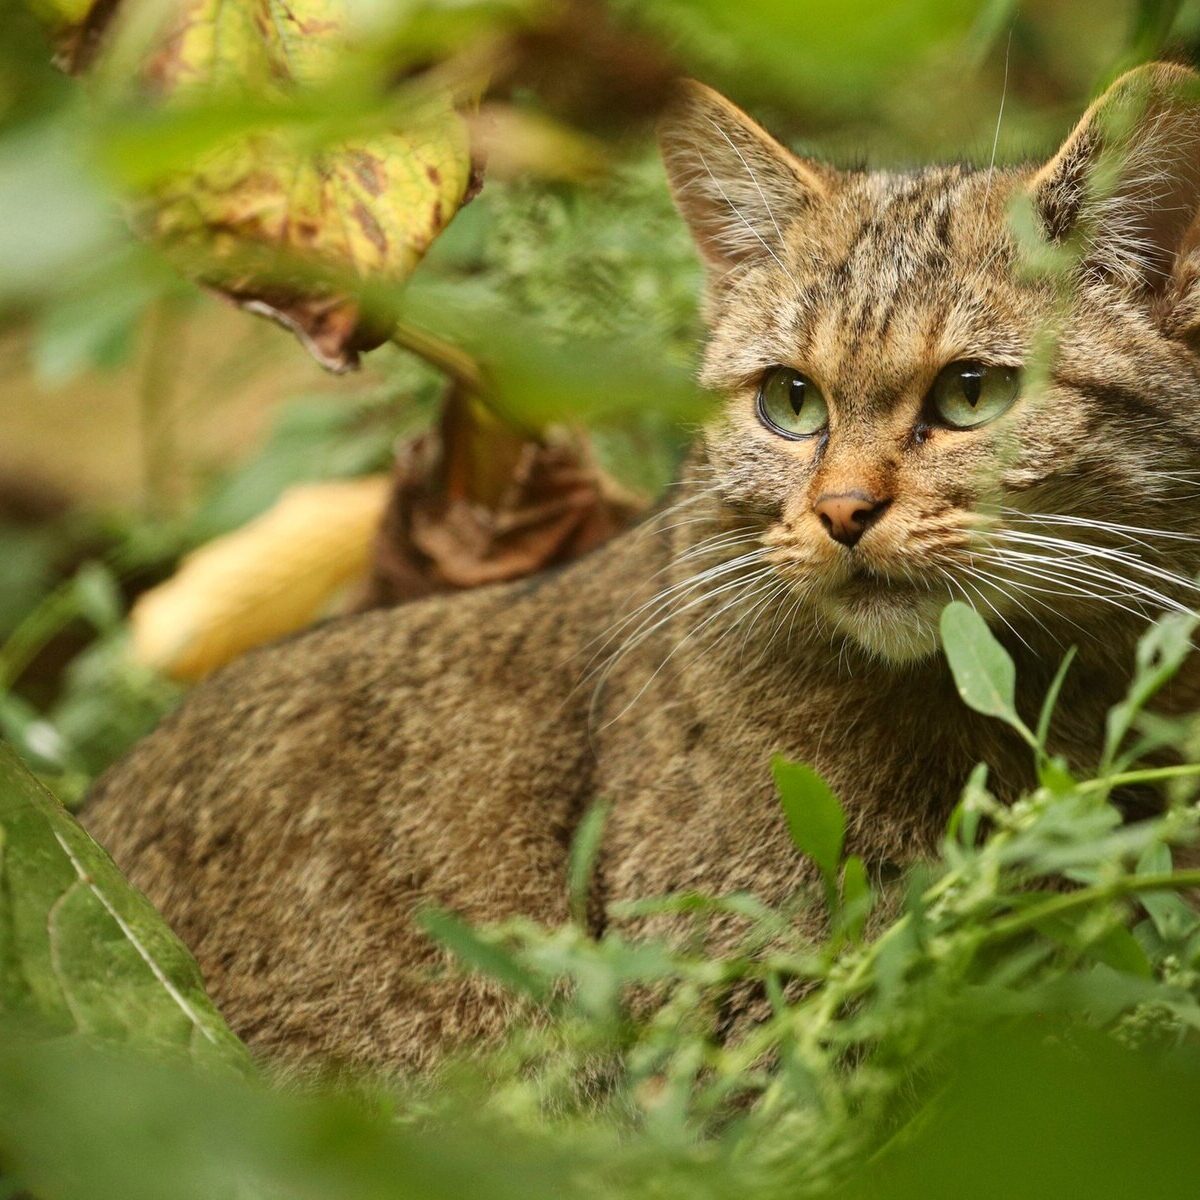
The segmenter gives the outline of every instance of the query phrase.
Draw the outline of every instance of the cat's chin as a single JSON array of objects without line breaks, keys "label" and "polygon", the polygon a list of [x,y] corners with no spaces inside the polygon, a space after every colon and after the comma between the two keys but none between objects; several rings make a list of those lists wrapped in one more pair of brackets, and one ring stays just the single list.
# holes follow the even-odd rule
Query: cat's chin
[{"label": "cat's chin", "polygon": [[932,596],[899,597],[882,592],[870,597],[860,597],[850,601],[840,598],[831,598],[820,605],[823,614],[840,634],[853,642],[872,659],[888,665],[905,666],[931,657],[939,651],[938,619],[941,601]]}]

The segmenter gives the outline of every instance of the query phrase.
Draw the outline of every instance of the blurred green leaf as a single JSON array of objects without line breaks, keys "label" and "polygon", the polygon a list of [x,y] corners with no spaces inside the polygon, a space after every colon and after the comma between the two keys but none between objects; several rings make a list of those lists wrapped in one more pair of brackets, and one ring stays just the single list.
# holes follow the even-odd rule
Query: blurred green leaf
[{"label": "blurred green leaf", "polygon": [[847,858],[843,866],[841,916],[842,928],[853,941],[861,939],[872,907],[873,897],[863,860],[856,854]]},{"label": "blurred green leaf", "polygon": [[0,1032],[0,1163],[26,1187],[47,1200],[386,1200],[550,1200],[571,1194],[570,1178],[580,1164],[534,1138],[506,1138],[460,1115],[425,1128],[404,1128],[389,1113],[388,1097],[376,1089],[362,1094],[305,1094],[295,1087],[272,1092],[257,1083],[101,1051],[73,1040],[40,1044],[7,1025]]},{"label": "blurred green leaf", "polygon": [[102,632],[114,632],[119,625],[124,614],[124,602],[117,582],[110,570],[100,562],[93,560],[82,565],[76,573],[72,583],[78,612]]},{"label": "blurred green leaf", "polygon": [[608,804],[596,803],[589,808],[579,823],[572,841],[568,870],[568,888],[572,918],[583,927],[587,922],[589,893],[593,873],[603,837],[608,813]]},{"label": "blurred green leaf", "polygon": [[61,291],[68,276],[88,260],[102,256],[124,236],[107,195],[87,166],[87,151],[73,125],[48,120],[0,140],[0,210],[6,217],[0,224],[0,304]]},{"label": "blurred green leaf", "polygon": [[1146,705],[1178,671],[1192,650],[1192,636],[1200,619],[1190,614],[1172,613],[1161,618],[1147,629],[1139,641],[1136,656],[1136,669],[1125,698],[1111,709],[1107,717],[1104,756],[1102,769],[1106,771],[1119,761],[1121,747],[1137,716]]},{"label": "blurred green leaf", "polygon": [[0,1017],[17,1018],[49,1033],[77,1033],[185,1057],[210,1066],[246,1071],[249,1057],[207,999],[196,963],[147,901],[124,880],[111,861],[51,795],[24,768],[8,746],[0,742]]},{"label": "blurred green leaf", "polygon": [[278,413],[265,444],[245,462],[214,480],[188,522],[188,544],[198,544],[241,527],[273,505],[289,487],[305,483],[354,477],[386,470],[393,464],[397,437],[407,429],[417,430],[432,408],[436,389],[411,397],[396,397],[390,390],[356,400],[305,395],[288,401]]},{"label": "blurred green leaf", "polygon": [[426,931],[455,955],[465,967],[488,975],[515,991],[540,999],[545,995],[546,989],[544,981],[525,967],[517,958],[495,942],[484,938],[469,925],[451,913],[430,908],[418,914],[419,923]]}]

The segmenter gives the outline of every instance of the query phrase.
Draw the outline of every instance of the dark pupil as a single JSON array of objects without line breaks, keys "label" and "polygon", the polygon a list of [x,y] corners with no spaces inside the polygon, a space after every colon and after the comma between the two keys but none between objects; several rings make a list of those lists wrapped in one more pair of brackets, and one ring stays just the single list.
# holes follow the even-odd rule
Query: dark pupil
[{"label": "dark pupil", "polygon": [[799,415],[804,401],[806,390],[806,382],[801,378],[794,378],[790,380],[789,397],[790,402],[794,415]]},{"label": "dark pupil", "polygon": [[964,397],[972,407],[976,406],[980,398],[982,387],[982,372],[975,370],[961,372],[960,381]]}]

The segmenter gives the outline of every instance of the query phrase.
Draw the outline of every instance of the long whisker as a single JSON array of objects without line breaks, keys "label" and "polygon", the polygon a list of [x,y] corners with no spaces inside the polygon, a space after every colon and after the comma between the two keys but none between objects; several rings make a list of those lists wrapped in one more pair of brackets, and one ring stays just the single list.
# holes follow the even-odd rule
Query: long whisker
[{"label": "long whisker", "polygon": [[1140,539],[1153,538],[1200,543],[1200,537],[1185,532],[1174,530],[1155,529],[1066,514],[1031,514],[1017,509],[1005,507],[1000,510],[1017,519],[1038,524],[1077,526],[1101,531],[1132,535],[1135,540],[1151,549],[1150,544]]},{"label": "long whisker", "polygon": [[[621,710],[601,727],[606,728],[628,713],[677,653],[713,622],[736,605],[759,595],[761,589],[774,587],[774,579],[769,579],[766,583],[762,582],[764,576],[774,576],[774,568],[768,565],[762,568],[749,579],[737,581],[718,590],[723,591],[740,584],[746,587],[758,584],[749,594],[737,595],[723,604],[678,642],[674,646],[650,676]],[[707,600],[718,594],[714,593],[701,599]],[[671,614],[666,620],[672,619],[676,614]]]},{"label": "long whisker", "polygon": [[[678,590],[679,585],[662,593],[650,603],[658,603],[607,661],[590,671],[584,677],[585,681],[603,666],[603,673],[598,685],[601,685],[622,658],[669,622],[722,594],[742,586],[747,582],[747,577],[736,576],[731,581],[725,582],[677,607],[675,603],[682,596],[669,594]],[[758,562],[768,552],[765,547],[700,573],[695,583],[690,583],[689,590],[706,582],[724,577],[742,568]],[[769,566],[753,571],[750,577],[755,578],[774,569]],[[665,616],[657,617],[664,607],[669,609]]]},{"label": "long whisker", "polygon": [[1007,529],[990,531],[989,537],[1012,543],[1069,552],[1078,555],[1085,560],[1097,558],[1119,565],[1181,588],[1187,591],[1200,592],[1200,585],[1184,576],[1164,568],[1152,565],[1131,551],[1099,546],[1044,534]]},{"label": "long whisker", "polygon": [[1069,589],[1073,595],[1103,601],[1144,619],[1146,612],[1121,603],[1117,598],[1128,601],[1138,597],[1160,609],[1186,613],[1191,611],[1187,606],[1150,588],[1094,565],[1071,562],[1059,558],[1008,550],[997,550],[991,556],[993,561],[1008,570],[1020,571]]}]

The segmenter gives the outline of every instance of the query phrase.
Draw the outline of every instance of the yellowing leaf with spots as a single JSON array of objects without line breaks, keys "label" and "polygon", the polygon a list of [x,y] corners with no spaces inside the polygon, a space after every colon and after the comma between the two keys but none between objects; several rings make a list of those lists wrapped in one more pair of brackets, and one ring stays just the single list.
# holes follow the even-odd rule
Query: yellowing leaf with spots
[{"label": "yellowing leaf with spots", "polygon": [[233,533],[216,539],[186,558],[175,576],[140,597],[131,614],[133,653],[138,660],[182,681],[196,681],[249,649],[302,628],[327,611],[345,590],[366,578],[372,542],[388,499],[389,478],[375,477],[293,487],[266,513]]},{"label": "yellowing leaf with spots", "polygon": [[286,135],[271,133],[246,137],[208,154],[193,173],[173,177],[156,189],[140,221],[145,231],[193,273],[250,308],[293,328],[322,364],[337,371],[353,365],[357,351],[379,343],[390,333],[385,314],[382,323],[363,317],[352,282],[397,283],[405,278],[460,206],[471,170],[465,125],[449,107],[419,116],[405,131],[356,140],[310,154],[300,154]]},{"label": "yellowing leaf with spots", "polygon": [[[472,171],[467,126],[448,95],[421,85],[418,99],[387,81],[348,15],[356,6],[349,0],[167,0],[166,16],[150,24],[153,34],[141,48],[137,125],[114,131],[113,164],[136,194],[135,219],[140,231],[159,244],[184,271],[248,308],[292,328],[322,364],[336,371],[355,366],[358,353],[388,338],[393,316],[379,296],[405,279],[466,198]],[[164,0],[119,0],[118,5],[69,0],[30,0],[55,6],[55,18],[95,35],[98,12],[110,41],[117,46],[124,16],[145,15]],[[172,143],[195,148],[146,173],[147,147]],[[144,121],[147,96],[155,107],[155,120]],[[93,67],[104,74],[107,65],[102,50]],[[128,175],[132,163],[147,177]]]}]

